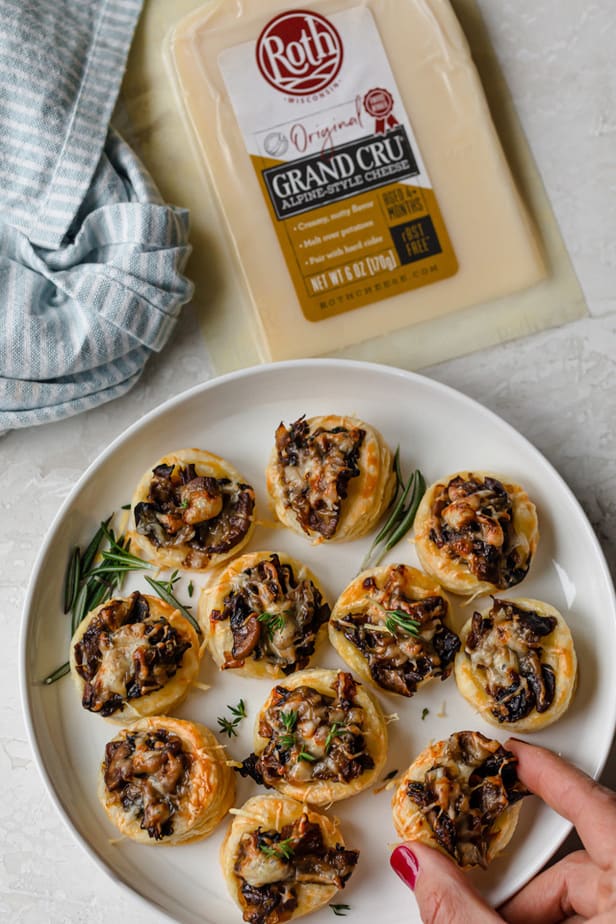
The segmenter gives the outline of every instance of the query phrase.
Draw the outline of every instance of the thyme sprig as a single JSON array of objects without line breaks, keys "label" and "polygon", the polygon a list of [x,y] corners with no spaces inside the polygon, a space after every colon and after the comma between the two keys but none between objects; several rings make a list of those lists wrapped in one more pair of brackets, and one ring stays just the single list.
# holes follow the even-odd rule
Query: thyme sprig
[{"label": "thyme sprig", "polygon": [[281,840],[271,845],[259,844],[259,848],[266,856],[286,860],[291,860],[293,856],[293,849],[292,844],[293,838],[291,837]]},{"label": "thyme sprig", "polygon": [[298,760],[302,760],[308,762],[313,763],[317,761],[317,757],[303,750],[298,753]]},{"label": "thyme sprig", "polygon": [[391,634],[396,635],[399,628],[408,634],[414,637],[418,637],[421,624],[403,611],[397,610],[386,610],[385,626]]},{"label": "thyme sprig", "polygon": [[344,729],[344,724],[342,723],[334,722],[329,730],[325,743],[325,751],[326,755],[329,754],[331,748],[335,737],[339,737],[343,733]]},{"label": "thyme sprig", "polygon": [[401,473],[398,448],[394,456],[393,467],[396,478],[396,488],[390,508],[391,512],[386,522],[375,538],[360,566],[360,571],[379,565],[385,556],[406,534],[413,524],[419,504],[425,492],[426,486],[425,480],[418,468],[413,472],[405,484]]},{"label": "thyme sprig", "polygon": [[283,712],[280,715],[282,722],[286,730],[286,734],[279,736],[278,741],[281,746],[286,750],[292,748],[295,743],[296,739],[294,732],[298,717],[298,712],[294,710]]},{"label": "thyme sprig", "polygon": [[329,904],[330,909],[334,912],[334,915],[339,916],[346,916],[346,913],[351,910],[351,906],[347,904]]},{"label": "thyme sprig", "polygon": [[221,732],[225,734],[230,738],[237,735],[237,727],[243,718],[247,716],[246,706],[242,698],[236,706],[227,705],[227,708],[235,718],[229,719],[226,717],[218,717],[217,722]]},{"label": "thyme sprig", "polygon": [[278,614],[265,611],[258,615],[257,620],[265,626],[267,630],[269,638],[272,639],[276,631],[283,629],[286,622],[285,614]]}]

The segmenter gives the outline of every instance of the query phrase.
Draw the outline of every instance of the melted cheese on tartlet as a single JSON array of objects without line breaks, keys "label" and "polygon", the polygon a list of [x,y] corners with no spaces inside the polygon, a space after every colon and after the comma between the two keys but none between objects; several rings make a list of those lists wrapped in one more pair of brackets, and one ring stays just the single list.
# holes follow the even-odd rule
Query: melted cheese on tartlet
[{"label": "melted cheese on tartlet", "polygon": [[415,547],[422,567],[446,589],[460,595],[474,595],[501,590],[519,583],[527,573],[536,550],[539,536],[536,508],[522,487],[499,475],[484,471],[459,471],[434,483],[426,491],[416,514],[414,531]]},{"label": "melted cheese on tartlet", "polygon": [[[163,568],[178,568],[195,571],[207,571],[237,554],[249,541],[254,530],[254,489],[229,461],[204,450],[191,448],[179,450],[166,454],[144,473],[132,497],[129,535],[132,551]],[[156,470],[165,467],[173,469],[169,479],[175,489],[167,503],[151,495],[156,479]],[[184,484],[191,466],[197,481]]]},{"label": "melted cheese on tartlet", "polygon": [[[316,805],[323,806],[352,796],[371,786],[378,779],[386,760],[387,752],[387,728],[380,705],[351,675],[327,669],[310,669],[297,672],[275,686],[258,715],[255,728],[254,754],[259,759],[270,744],[268,765],[281,768],[268,783],[283,795]],[[347,780],[332,778],[319,779],[312,774],[319,767],[336,774],[336,763],[333,752],[342,741],[336,733],[346,725],[358,730],[363,742],[362,751],[349,756],[358,771]],[[324,703],[335,704],[336,721],[322,723],[319,715],[328,709],[319,702],[314,710],[308,696],[304,705],[299,704],[299,715],[287,732],[294,738],[293,743],[284,740],[288,725],[281,718],[292,710],[284,698],[300,687],[321,695]],[[345,706],[338,701],[336,691],[346,679],[354,690],[350,704]],[[276,746],[279,742],[293,756],[284,764],[277,762]],[[271,738],[268,714],[270,709],[281,722],[275,738]],[[371,765],[360,769],[364,754]],[[309,757],[299,756],[302,752]]]},{"label": "melted cheese on tartlet", "polygon": [[267,833],[271,842],[275,844],[271,837],[291,826],[300,827],[303,821],[319,827],[324,847],[338,853],[345,849],[345,843],[338,821],[292,799],[277,795],[260,795],[249,799],[241,808],[233,810],[234,818],[223,841],[220,854],[223,875],[232,898],[244,912],[254,912],[254,906],[250,908],[242,892],[244,882],[256,890],[287,883],[287,893],[297,905],[277,920],[291,920],[307,914],[330,902],[337,893],[339,886],[322,882],[310,882],[310,872],[305,871],[296,879],[293,875],[293,857],[292,844],[286,860],[284,848],[277,853],[271,849],[254,856],[251,863],[240,864],[243,846],[248,839]]},{"label": "melted cheese on tartlet", "polygon": [[[480,713],[487,722],[513,731],[530,732],[546,727],[559,719],[570,705],[577,684],[577,659],[570,630],[560,612],[550,604],[529,598],[502,599],[495,597],[492,604],[470,618],[460,631],[461,647],[455,659],[455,676],[459,691]],[[523,618],[516,618],[516,609]]]},{"label": "melted cheese on tartlet", "polygon": [[[410,696],[433,678],[448,678],[453,666],[453,658],[459,645],[457,637],[451,628],[449,601],[437,582],[410,565],[393,564],[361,572],[343,591],[336,602],[329,623],[329,637],[332,644],[347,664],[364,680],[385,691]],[[418,624],[415,635],[404,629],[404,616]]]},{"label": "melted cheese on tartlet", "polygon": [[452,734],[449,739],[430,744],[413,762],[402,777],[392,801],[393,820],[396,831],[401,840],[419,841],[439,850],[451,858],[463,869],[487,866],[507,845],[514,833],[521,806],[520,799],[529,792],[517,780],[515,757],[495,740],[490,740],[478,732],[465,731]]},{"label": "melted cheese on tartlet", "polygon": [[[177,707],[186,696],[190,687],[196,680],[203,651],[194,628],[180,612],[153,595],[134,594],[127,598],[113,598],[104,602],[86,615],[73,636],[70,647],[70,659],[71,673],[86,708],[117,721],[124,722],[152,715],[163,714]],[[163,685],[149,692],[145,683],[142,692],[130,688],[130,684],[143,675],[144,667],[147,663],[152,632],[166,623],[185,649],[178,664],[163,675]],[[99,617],[107,609],[117,607],[128,610],[134,597],[139,597],[147,603],[148,615],[143,621],[129,622],[112,631],[102,626],[98,629]],[[98,654],[95,676],[89,681],[83,678],[89,664],[80,664],[85,657],[82,650],[88,637],[94,633]],[[87,705],[85,701],[92,698],[92,685],[96,693],[94,707]],[[110,702],[110,706],[105,708],[104,702]]]},{"label": "melted cheese on tartlet", "polygon": [[[354,417],[334,415],[327,415],[297,420],[286,429],[282,423],[277,432],[277,442],[299,434],[298,441],[308,446],[299,449],[293,444],[289,464],[285,464],[278,446],[274,446],[266,472],[267,489],[277,517],[285,526],[315,542],[350,540],[364,535],[371,530],[389,504],[396,485],[391,453],[382,436],[375,428]],[[355,473],[345,479],[344,497],[335,490],[345,448],[351,441],[356,449],[349,456],[350,461],[346,474],[352,469]],[[327,444],[331,445],[331,465],[328,459]],[[300,514],[299,502],[307,509]],[[307,520],[311,515],[315,521],[311,524]]]},{"label": "melted cheese on tartlet", "polygon": [[314,574],[302,563],[283,553],[260,551],[240,556],[213,574],[202,590],[198,607],[199,622],[208,641],[209,650],[216,664],[222,669],[232,669],[245,676],[280,678],[307,666],[315,651],[327,635],[327,621],[329,610],[324,591]]},{"label": "melted cheese on tartlet", "polygon": [[[107,816],[123,835],[144,844],[158,844],[173,846],[202,839],[212,834],[233,803],[235,795],[235,780],[233,772],[227,764],[224,752],[212,732],[203,725],[166,716],[144,718],[123,730],[107,745],[106,754],[99,771],[98,795]],[[133,771],[136,784],[143,792],[136,794],[133,801],[124,795],[125,788],[121,785],[113,791],[106,785],[105,774],[114,748],[132,740],[137,746],[130,759],[139,759],[140,763]],[[160,773],[155,770],[158,747],[149,747],[148,741],[163,740],[170,737],[177,748],[177,738],[181,745],[181,755],[185,768],[184,774],[169,785],[162,784]],[[143,805],[147,804],[148,797],[154,803],[152,815],[156,816],[156,799],[164,806],[171,803],[173,808],[167,823],[171,830],[158,838],[143,828]],[[120,768],[131,784],[130,767],[126,770]],[[153,764],[152,776],[148,775],[148,758]]]}]

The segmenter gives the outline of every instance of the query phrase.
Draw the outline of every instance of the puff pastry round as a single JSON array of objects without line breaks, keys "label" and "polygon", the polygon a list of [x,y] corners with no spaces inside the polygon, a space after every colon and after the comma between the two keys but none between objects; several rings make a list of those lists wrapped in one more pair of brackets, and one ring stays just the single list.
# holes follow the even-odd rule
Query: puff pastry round
[{"label": "puff pastry round", "polygon": [[494,725],[502,725],[509,730],[530,732],[555,722],[568,708],[576,688],[577,660],[570,631],[560,612],[547,603],[529,598],[503,599],[494,597],[490,607],[473,614],[461,631],[462,647],[455,659],[455,675],[458,688],[464,697],[481,712],[482,718]]},{"label": "puff pastry round", "polygon": [[100,769],[98,792],[101,803],[108,817],[123,835],[144,844],[178,845],[201,839],[210,835],[228,811],[234,800],[235,782],[233,772],[226,762],[224,750],[210,730],[200,724],[164,716],[141,719],[122,731],[106,745],[105,756]]},{"label": "puff pastry round", "polygon": [[344,660],[361,678],[386,691],[409,697],[433,678],[445,679],[451,674],[455,655],[461,644],[450,624],[450,605],[441,588],[435,581],[413,567],[401,563],[363,571],[345,588],[335,604],[329,624],[330,641]]},{"label": "puff pastry round", "polygon": [[91,611],[80,624],[71,640],[70,655],[71,672],[81,694],[83,707],[92,712],[123,721],[164,713],[178,705],[185,697],[198,672],[200,659],[200,649],[197,635],[192,625],[175,609],[155,596],[145,595],[136,591],[128,597],[112,598]]},{"label": "puff pastry round", "polygon": [[396,486],[392,455],[381,434],[373,427],[354,417],[329,415],[309,418],[301,417],[288,426],[281,423],[276,431],[275,443],[266,472],[267,488],[278,519],[292,530],[317,542],[350,540],[366,534],[371,530],[389,504]]},{"label": "puff pastry round", "polygon": [[471,730],[453,733],[448,739],[431,744],[418,756],[405,773],[392,800],[394,826],[401,839],[420,841],[452,857],[460,868],[486,867],[507,845],[514,833],[521,805],[520,800],[529,793],[517,778],[517,759],[497,742]]},{"label": "puff pastry round", "polygon": [[458,594],[477,594],[505,589],[517,584],[526,576],[536,549],[539,535],[536,508],[522,487],[495,474],[482,471],[460,471],[429,486],[420,504],[415,520],[415,543],[418,556],[424,570],[433,575],[444,588]]},{"label": "puff pastry round", "polygon": [[261,551],[236,558],[221,571],[203,588],[199,602],[199,621],[209,642],[209,651],[220,669],[233,669],[248,676],[280,678],[307,666],[317,646],[326,635],[330,610],[318,581],[305,565],[285,554]]},{"label": "puff pastry round", "polygon": [[303,916],[330,902],[338,890],[344,887],[355,867],[360,852],[346,849],[338,822],[291,799],[275,795],[264,795],[251,798],[236,812],[221,848],[221,863],[224,877],[232,897],[243,912],[244,920],[257,924],[274,924]]},{"label": "puff pastry round", "polygon": [[177,568],[202,571],[221,563],[239,552],[249,540],[254,528],[255,493],[245,478],[226,460],[200,449],[184,449],[167,454],[142,476],[132,500],[132,513],[129,533],[132,551],[163,568]]},{"label": "puff pastry round", "polygon": [[244,760],[240,773],[295,799],[317,805],[325,805],[355,795],[373,784],[384,766],[387,752],[387,731],[381,708],[371,695],[348,672],[320,669],[309,669],[294,674],[274,687],[258,716],[256,725],[254,753]]}]

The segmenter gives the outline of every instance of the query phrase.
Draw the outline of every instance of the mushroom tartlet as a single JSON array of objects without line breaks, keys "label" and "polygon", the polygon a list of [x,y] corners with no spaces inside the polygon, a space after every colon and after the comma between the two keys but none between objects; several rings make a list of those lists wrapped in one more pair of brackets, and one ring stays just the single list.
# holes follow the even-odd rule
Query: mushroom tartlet
[{"label": "mushroom tartlet", "polygon": [[330,608],[315,577],[303,564],[284,554],[261,551],[240,556],[214,576],[202,591],[199,603],[200,624],[209,640],[209,651],[220,669],[234,669],[243,674],[252,676],[280,678],[307,666],[317,646],[326,635]]},{"label": "mushroom tartlet", "polygon": [[110,599],[91,611],[79,625],[71,642],[70,657],[71,671],[81,694],[83,707],[92,712],[123,721],[166,712],[178,705],[185,697],[198,672],[201,653],[196,631],[180,612],[158,598],[135,591],[129,597]]},{"label": "mushroom tartlet", "polygon": [[145,844],[175,845],[201,839],[210,835],[229,810],[235,795],[235,782],[232,770],[227,765],[223,749],[209,730],[202,725],[169,717],[162,716],[143,719],[123,730],[105,746],[105,756],[100,769],[98,793],[102,805],[109,818],[123,835]]},{"label": "mushroom tartlet", "polygon": [[491,473],[463,471],[447,477],[429,487],[420,503],[415,520],[415,545],[419,559],[424,569],[435,577],[444,588],[458,594],[473,594],[502,590],[517,584],[526,576],[536,549],[539,534],[535,507],[522,487]]},{"label": "mushroom tartlet", "polygon": [[387,732],[383,715],[379,705],[350,674],[342,671],[312,669],[298,672],[274,687],[257,719],[255,734],[255,752],[243,761],[240,773],[293,798],[317,805],[325,805],[355,795],[373,784],[378,777],[386,760]]},{"label": "mushroom tartlet", "polygon": [[329,624],[330,641],[347,664],[364,679],[387,691],[410,697],[424,684],[435,678],[445,679],[452,673],[454,657],[460,646],[460,641],[449,625],[449,603],[438,584],[413,567],[401,563],[363,571],[345,588],[335,604]]},{"label": "mushroom tartlet", "polygon": [[357,863],[359,851],[347,849],[337,822],[291,799],[272,795],[252,797],[236,813],[221,848],[221,861],[224,877],[232,897],[242,910],[244,919],[251,924],[276,924],[305,915],[328,903],[347,882]]},{"label": "mushroom tartlet", "polygon": [[454,859],[460,868],[486,867],[505,847],[513,835],[520,810],[520,800],[529,793],[517,778],[517,759],[497,742],[477,732],[463,731],[451,735],[449,739],[429,745],[409,767],[397,789],[392,802],[394,827],[402,840],[416,840],[437,848]]},{"label": "mushroom tartlet", "polygon": [[371,530],[390,502],[396,483],[391,453],[378,430],[353,417],[328,415],[307,419],[302,416],[287,427],[282,422],[276,430],[275,443],[266,472],[267,488],[278,518],[284,525],[316,542],[350,540],[366,534]]},{"label": "mushroom tartlet", "polygon": [[254,528],[255,491],[229,462],[211,453],[197,449],[186,449],[167,454],[145,473],[136,489],[132,502],[133,525],[129,531],[131,549],[159,566],[202,571],[221,563],[236,554],[249,540]]},{"label": "mushroom tartlet", "polygon": [[541,601],[524,598],[507,600],[494,597],[491,606],[482,612],[475,612],[463,628],[461,634],[462,648],[455,660],[455,675],[458,688],[464,697],[479,710],[486,721],[518,731],[533,731],[553,723],[567,710],[575,691],[577,674],[577,661],[570,629],[557,609]]}]

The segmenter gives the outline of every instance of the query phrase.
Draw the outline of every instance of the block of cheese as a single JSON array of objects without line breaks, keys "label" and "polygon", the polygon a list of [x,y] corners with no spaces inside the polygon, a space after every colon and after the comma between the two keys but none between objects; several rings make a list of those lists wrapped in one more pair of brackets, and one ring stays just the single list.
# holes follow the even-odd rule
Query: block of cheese
[{"label": "block of cheese", "polygon": [[272,0],[244,0],[243,4],[210,3],[181,20],[170,36],[168,50],[179,97],[212,180],[255,310],[263,357],[280,359],[317,355],[532,286],[547,275],[540,245],[509,171],[463,32],[447,0],[315,0],[311,7]]}]

